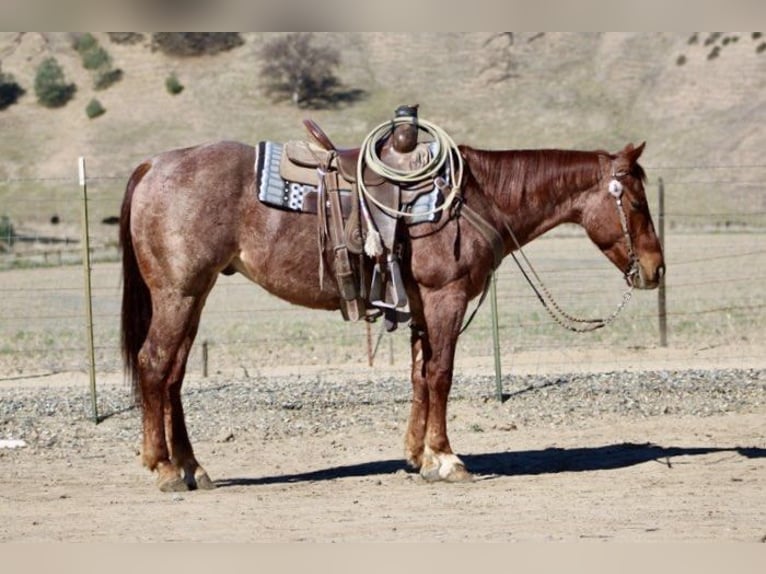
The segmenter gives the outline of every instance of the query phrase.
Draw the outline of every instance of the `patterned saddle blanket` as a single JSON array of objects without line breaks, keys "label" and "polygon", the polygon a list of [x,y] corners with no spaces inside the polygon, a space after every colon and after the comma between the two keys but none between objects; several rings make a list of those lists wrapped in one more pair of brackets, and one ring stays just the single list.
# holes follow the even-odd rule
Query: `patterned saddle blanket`
[{"label": "patterned saddle blanket", "polygon": [[[257,146],[255,170],[258,199],[265,204],[285,210],[308,213],[317,213],[317,202],[320,179],[321,162],[318,155],[328,153],[306,142],[292,142],[282,143],[262,140]],[[408,225],[437,221],[440,213],[436,208],[443,202],[442,192],[432,181],[408,193],[403,193],[398,209],[411,214],[405,219]],[[338,187],[340,194],[344,220],[350,216],[353,203],[351,194],[356,193],[353,183],[343,176],[344,172],[339,169]],[[440,176],[448,182],[448,172]]]}]

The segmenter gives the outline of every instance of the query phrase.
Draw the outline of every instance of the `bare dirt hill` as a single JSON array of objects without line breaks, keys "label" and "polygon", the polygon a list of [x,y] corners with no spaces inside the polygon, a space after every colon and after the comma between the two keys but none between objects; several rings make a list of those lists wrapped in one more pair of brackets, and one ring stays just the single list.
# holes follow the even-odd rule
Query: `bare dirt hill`
[{"label": "bare dirt hill", "polygon": [[[300,119],[311,114],[340,142],[357,144],[370,128],[387,119],[397,104],[420,102],[422,115],[446,127],[458,141],[485,147],[620,147],[628,141],[649,140],[645,163],[664,166],[693,163],[750,163],[758,161],[766,143],[761,121],[766,115],[766,50],[760,33],[424,33],[420,34],[358,33],[321,34],[320,40],[341,50],[340,80],[350,88],[363,90],[366,97],[342,110],[307,111],[265,100],[258,72],[260,47],[271,35],[248,32],[243,46],[214,56],[175,59],[149,47],[149,37],[134,46],[113,44],[106,34],[95,34],[125,77],[108,90],[96,91],[66,33],[0,33],[0,59],[4,73],[12,73],[27,92],[18,103],[1,112],[0,178],[59,177],[71,174],[78,155],[88,156],[93,174],[123,174],[146,154],[223,137],[253,141],[269,138],[295,138],[303,135]],[[74,99],[62,109],[49,110],[37,105],[33,87],[36,65],[53,54],[78,88]],[[96,96],[108,111],[93,121],[85,115],[85,105]],[[177,96],[170,96],[163,82],[174,71],[186,88]]]},{"label": "bare dirt hill", "polygon": [[[766,199],[763,190],[766,102],[766,40],[761,33],[334,33],[318,34],[316,40],[339,50],[342,62],[337,72],[343,88],[362,96],[335,109],[306,109],[267,100],[259,72],[263,45],[277,34],[244,33],[242,46],[212,56],[172,57],[152,47],[150,33],[136,44],[117,44],[106,33],[94,33],[124,77],[107,90],[94,90],[92,74],[85,69],[68,33],[0,33],[0,65],[3,73],[12,74],[28,93],[0,113],[0,212],[24,233],[61,236],[63,227],[48,224],[54,211],[65,221],[79,221],[78,205],[65,199],[77,192],[77,157],[86,157],[93,221],[117,214],[127,176],[142,159],[159,151],[227,138],[253,143],[264,139],[285,140],[306,137],[300,120],[312,116],[340,146],[358,145],[371,129],[387,119],[400,103],[420,103],[421,116],[447,129],[458,142],[486,148],[523,148],[546,147],[617,150],[629,142],[648,142],[642,161],[650,176],[649,201],[655,206],[659,178],[669,183],[666,204],[669,226],[724,229],[730,226],[761,226]],[[49,110],[37,103],[34,91],[35,72],[42,59],[56,56],[68,81],[77,84],[76,97],[61,109]],[[84,110],[93,97],[106,108],[106,114],[90,120]],[[174,73],[185,88],[175,97],[166,91],[165,80]],[[101,226],[94,231],[113,243],[114,229]]]}]

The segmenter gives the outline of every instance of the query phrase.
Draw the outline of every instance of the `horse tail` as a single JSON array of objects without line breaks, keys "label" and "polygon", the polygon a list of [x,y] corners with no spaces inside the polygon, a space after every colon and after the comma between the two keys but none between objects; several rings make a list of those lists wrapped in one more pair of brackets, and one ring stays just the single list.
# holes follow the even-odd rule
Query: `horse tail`
[{"label": "horse tail", "polygon": [[127,184],[120,215],[119,241],[122,253],[123,290],[121,314],[121,348],[125,372],[132,385],[135,400],[141,397],[138,368],[138,354],[147,336],[152,315],[152,308],[150,291],[140,272],[134,249],[131,233],[131,207],[134,189],[152,165],[148,162],[144,162],[135,169]]}]

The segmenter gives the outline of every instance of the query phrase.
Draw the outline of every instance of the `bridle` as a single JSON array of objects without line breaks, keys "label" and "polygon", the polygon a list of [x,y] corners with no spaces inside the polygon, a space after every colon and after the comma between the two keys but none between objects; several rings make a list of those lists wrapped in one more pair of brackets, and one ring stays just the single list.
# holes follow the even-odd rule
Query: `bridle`
[{"label": "bridle", "polygon": [[[522,274],[531,287],[545,309],[556,323],[568,330],[580,333],[593,331],[611,324],[625,307],[631,298],[636,278],[640,278],[640,267],[634,250],[627,217],[622,200],[624,189],[621,179],[628,175],[628,172],[612,172],[607,189],[609,195],[614,198],[628,254],[629,266],[623,273],[629,288],[623,293],[621,301],[613,312],[605,318],[585,319],[572,316],[560,307],[543,282],[526,256],[509,223],[503,218],[503,223],[519,255],[512,249],[510,253]],[[503,256],[504,242],[497,229],[471,208],[460,198],[458,208],[454,211],[459,215],[463,214],[493,248],[495,264],[492,271],[497,268]],[[490,274],[477,306],[461,329],[461,333],[467,328],[477,312],[487,293],[491,278]],[[522,258],[528,270],[521,263]]]},{"label": "bridle", "polygon": [[640,269],[638,259],[634,250],[626,213],[622,201],[622,197],[624,190],[621,179],[629,174],[623,171],[617,173],[613,172],[608,187],[608,192],[615,200],[617,209],[619,216],[627,251],[629,266],[623,273],[629,285],[633,286],[636,278],[640,278]]}]

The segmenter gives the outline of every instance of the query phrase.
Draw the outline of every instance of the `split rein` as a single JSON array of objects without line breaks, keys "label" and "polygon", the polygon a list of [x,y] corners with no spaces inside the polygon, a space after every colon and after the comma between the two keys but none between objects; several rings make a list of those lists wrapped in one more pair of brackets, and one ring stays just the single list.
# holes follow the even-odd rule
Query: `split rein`
[{"label": "split rein", "polygon": [[[623,294],[621,301],[612,313],[605,318],[585,319],[572,316],[561,308],[541,279],[528,259],[508,222],[504,221],[504,226],[529,271],[524,266],[513,250],[510,253],[522,274],[547,312],[556,323],[570,331],[580,333],[591,332],[611,324],[623,310],[631,298],[634,287],[634,277],[639,274],[638,261],[634,251],[626,214],[622,204],[623,187],[619,179],[627,174],[619,173],[613,175],[608,187],[608,192],[615,200],[624,238],[626,243],[630,265],[625,274],[629,287]],[[502,239],[496,229],[489,224],[477,213],[461,203],[460,211],[480,232],[490,244],[495,245]],[[466,329],[478,310],[477,306],[460,332]],[[485,297],[489,284],[489,279],[479,302],[479,307]],[[497,251],[495,247],[495,255],[497,263]]]}]

